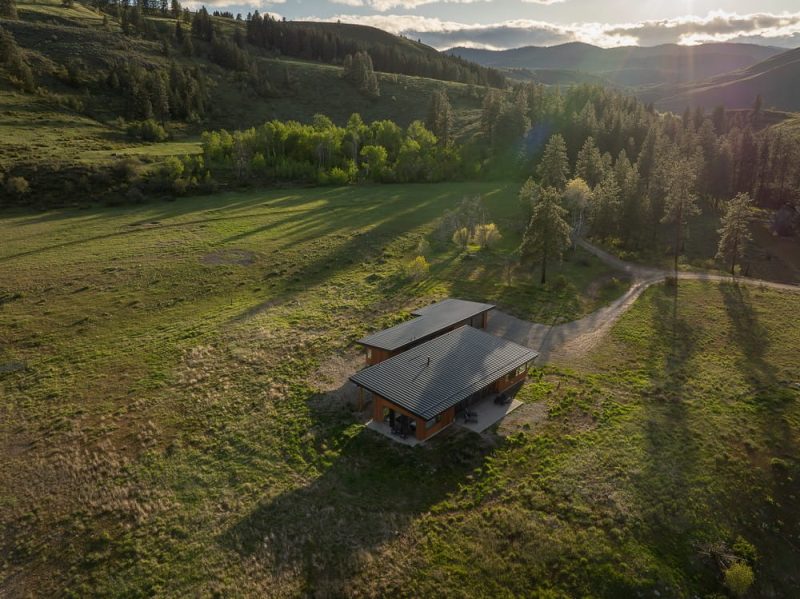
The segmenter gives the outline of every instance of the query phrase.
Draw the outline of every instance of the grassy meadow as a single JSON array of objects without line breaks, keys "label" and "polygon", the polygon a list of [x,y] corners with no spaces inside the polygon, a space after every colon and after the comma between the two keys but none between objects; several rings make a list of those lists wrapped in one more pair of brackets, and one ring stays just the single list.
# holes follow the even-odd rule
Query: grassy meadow
[{"label": "grassy meadow", "polygon": [[[658,591],[664,596],[723,594],[721,564],[733,553],[752,562],[758,593],[784,595],[797,586],[799,461],[798,363],[800,294],[695,283],[649,289],[593,354],[577,363],[539,368],[522,392],[521,421],[505,436],[478,436],[451,428],[420,449],[399,448],[363,428],[365,417],[340,390],[347,375],[362,364],[354,339],[405,317],[407,309],[448,295],[494,301],[504,310],[541,322],[562,322],[582,316],[622,292],[625,284],[589,255],[570,254],[543,289],[532,272],[503,273],[507,255],[519,242],[516,187],[496,184],[440,184],[237,192],[131,207],[42,212],[5,212],[0,222],[0,560],[0,595],[128,596],[378,596],[627,596]],[[436,234],[441,215],[477,193],[504,238],[495,250],[460,252]],[[415,280],[404,271],[426,239],[430,272]]]}]

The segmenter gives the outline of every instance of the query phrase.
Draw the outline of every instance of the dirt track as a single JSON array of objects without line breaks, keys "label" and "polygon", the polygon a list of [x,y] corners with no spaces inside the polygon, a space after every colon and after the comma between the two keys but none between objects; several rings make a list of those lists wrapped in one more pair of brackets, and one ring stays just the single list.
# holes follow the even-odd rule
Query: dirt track
[{"label": "dirt track", "polygon": [[[488,330],[492,333],[539,351],[538,364],[580,357],[596,346],[618,318],[628,310],[644,290],[672,275],[671,271],[627,263],[580,238],[576,243],[599,258],[606,264],[629,275],[631,279],[631,286],[622,296],[610,304],[578,320],[554,326],[525,321],[497,310],[490,315]],[[774,289],[800,292],[800,286],[777,283],[757,279],[739,278],[700,272],[678,272],[679,280],[698,280],[728,282],[762,286]]]}]

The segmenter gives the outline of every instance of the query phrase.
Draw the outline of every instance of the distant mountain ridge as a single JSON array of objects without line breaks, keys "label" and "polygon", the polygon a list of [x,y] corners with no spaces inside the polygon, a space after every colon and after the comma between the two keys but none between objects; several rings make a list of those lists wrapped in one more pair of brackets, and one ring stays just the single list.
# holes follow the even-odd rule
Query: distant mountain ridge
[{"label": "distant mountain ridge", "polygon": [[781,48],[738,43],[720,43],[685,46],[666,44],[649,47],[632,46],[612,48],[602,48],[581,42],[573,42],[550,47],[528,46],[514,49],[498,51],[458,47],[444,51],[487,67],[510,69],[527,69],[533,71],[551,69],[563,71],[570,70],[593,75],[615,84],[629,86],[638,86],[660,84],[676,84],[702,80],[733,71],[747,68],[784,52]]},{"label": "distant mountain ridge", "polygon": [[757,95],[762,97],[763,106],[789,111],[800,111],[800,47],[777,55],[749,67],[714,77],[701,82],[678,86],[662,86],[656,87],[642,95],[644,99],[654,101],[660,109],[681,110],[688,106],[693,107],[700,106],[708,108],[721,104],[729,108],[747,108],[752,106]]}]

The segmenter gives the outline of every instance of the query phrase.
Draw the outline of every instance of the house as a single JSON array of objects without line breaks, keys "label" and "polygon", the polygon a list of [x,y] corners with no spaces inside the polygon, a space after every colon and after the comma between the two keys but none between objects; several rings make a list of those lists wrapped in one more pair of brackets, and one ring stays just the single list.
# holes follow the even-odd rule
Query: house
[{"label": "house", "polygon": [[421,343],[465,325],[485,329],[488,322],[488,314],[495,306],[490,304],[454,299],[447,299],[412,312],[415,318],[363,338],[356,342],[366,347],[366,364],[371,365],[379,363]]},{"label": "house", "polygon": [[362,391],[371,392],[373,400],[373,422],[385,422],[420,441],[427,439],[454,422],[456,414],[474,402],[494,393],[500,393],[521,384],[525,379],[529,368],[538,355],[535,351],[469,326],[461,326],[366,368],[349,378]]}]

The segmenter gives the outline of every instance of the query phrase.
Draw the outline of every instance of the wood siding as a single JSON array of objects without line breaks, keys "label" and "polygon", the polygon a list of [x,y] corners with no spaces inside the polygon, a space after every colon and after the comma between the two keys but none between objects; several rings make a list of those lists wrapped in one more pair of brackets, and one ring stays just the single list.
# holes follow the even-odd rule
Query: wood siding
[{"label": "wood siding", "polygon": [[444,428],[453,423],[455,419],[455,408],[451,407],[440,415],[440,421],[436,423],[430,428],[426,430],[426,421],[401,407],[377,395],[373,394],[374,399],[373,410],[373,419],[377,422],[384,422],[383,409],[389,409],[394,410],[397,415],[403,415],[407,416],[416,423],[416,438],[421,441],[430,437]]}]

